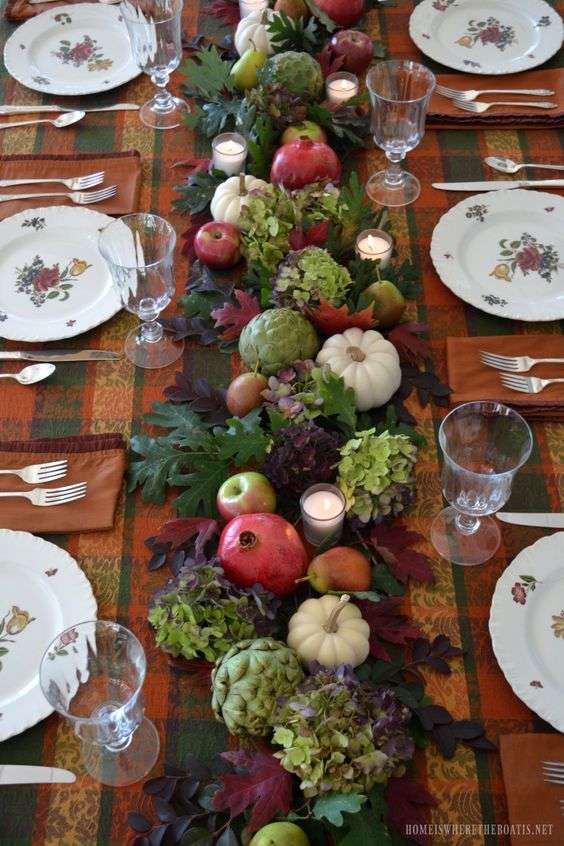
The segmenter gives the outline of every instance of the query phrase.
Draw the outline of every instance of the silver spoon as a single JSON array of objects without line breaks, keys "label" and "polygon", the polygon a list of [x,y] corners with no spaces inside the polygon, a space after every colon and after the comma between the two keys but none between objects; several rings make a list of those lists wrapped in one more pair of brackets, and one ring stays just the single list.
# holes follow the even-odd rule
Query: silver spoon
[{"label": "silver spoon", "polygon": [[508,157],[494,156],[485,157],[485,162],[492,168],[503,173],[514,174],[523,168],[532,167],[542,169],[549,169],[553,170],[564,171],[564,165],[556,165],[532,163],[517,163]]},{"label": "silver spoon", "polygon": [[61,115],[55,119],[39,119],[6,123],[0,124],[0,129],[4,129],[43,123],[47,123],[57,128],[63,128],[78,122],[85,116],[85,112],[76,110]]},{"label": "silver spoon", "polygon": [[56,369],[55,365],[50,363],[42,363],[27,366],[18,373],[8,374],[0,374],[0,379],[14,379],[23,385],[30,385],[45,379],[51,375]]}]

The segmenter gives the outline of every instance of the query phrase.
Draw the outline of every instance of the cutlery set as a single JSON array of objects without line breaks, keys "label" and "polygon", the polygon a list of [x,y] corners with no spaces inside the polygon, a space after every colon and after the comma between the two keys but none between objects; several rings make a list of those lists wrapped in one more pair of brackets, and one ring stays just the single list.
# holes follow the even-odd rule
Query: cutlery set
[{"label": "cutlery set", "polygon": [[[0,498],[12,498],[16,497],[28,499],[35,506],[46,507],[66,504],[84,498],[87,491],[87,482],[82,482],[55,488],[34,488],[29,491],[18,491],[0,492]],[[16,475],[27,484],[45,484],[62,478],[67,475],[68,465],[67,459],[44,463],[31,465],[20,469],[12,469],[0,470],[0,475]]]},{"label": "cutlery set", "polygon": [[526,356],[504,356],[480,350],[480,360],[485,365],[502,371],[500,379],[503,385],[511,390],[533,394],[539,393],[550,384],[564,383],[564,378],[557,378],[543,379],[532,376],[521,376],[517,374],[528,372],[539,363],[555,363],[564,364],[564,358],[541,358],[537,359]]},{"label": "cutlery set", "polygon": [[531,108],[552,109],[557,108],[557,104],[549,101],[509,101],[475,102],[482,94],[504,94],[538,96],[542,97],[553,96],[555,91],[547,89],[497,89],[465,90],[461,91],[438,84],[435,89],[437,93],[451,100],[457,108],[476,113],[483,113],[492,107],[503,106],[508,106],[520,108]]},{"label": "cutlery set", "polygon": [[0,379],[13,379],[23,385],[32,385],[49,377],[55,372],[56,368],[52,362],[95,361],[115,361],[121,359],[121,354],[108,351],[97,350],[67,351],[46,350],[34,352],[30,351],[6,351],[0,352],[0,360],[25,360],[34,361],[39,363],[28,366],[17,373],[6,373],[0,374]]},{"label": "cutlery set", "polygon": [[59,183],[70,189],[70,192],[46,192],[14,194],[0,194],[0,202],[8,202],[18,200],[52,197],[60,197],[68,199],[75,205],[88,205],[105,201],[115,196],[117,192],[117,186],[113,185],[94,191],[85,190],[101,184],[106,176],[103,170],[92,174],[76,177],[56,177],[34,178],[10,179],[0,180],[0,188],[28,185]]}]

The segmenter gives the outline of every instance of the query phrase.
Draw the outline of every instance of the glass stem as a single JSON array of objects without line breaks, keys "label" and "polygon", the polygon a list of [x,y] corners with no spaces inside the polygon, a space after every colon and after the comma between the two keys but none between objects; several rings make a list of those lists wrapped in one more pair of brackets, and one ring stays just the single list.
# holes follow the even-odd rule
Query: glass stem
[{"label": "glass stem", "polygon": [[480,518],[458,513],[455,519],[455,525],[460,532],[465,535],[470,535],[476,532],[480,525]]},{"label": "glass stem", "polygon": [[161,112],[168,112],[175,108],[174,101],[171,94],[167,89],[170,77],[169,73],[165,70],[155,70],[151,76],[152,82],[158,89],[154,97],[155,109]]},{"label": "glass stem", "polygon": [[401,163],[405,154],[389,152],[386,152],[386,156],[388,160],[388,165],[385,172],[385,182],[390,186],[396,188],[402,184],[404,180],[404,173],[401,167]]},{"label": "glass stem", "polygon": [[140,332],[143,342],[150,343],[157,343],[162,339],[164,331],[157,319],[156,319],[142,323]]}]

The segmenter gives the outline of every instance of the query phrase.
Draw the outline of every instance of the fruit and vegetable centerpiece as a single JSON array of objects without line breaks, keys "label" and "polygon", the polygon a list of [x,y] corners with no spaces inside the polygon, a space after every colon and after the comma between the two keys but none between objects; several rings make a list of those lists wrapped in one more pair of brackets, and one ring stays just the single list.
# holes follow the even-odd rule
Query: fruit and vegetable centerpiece
[{"label": "fruit and vegetable centerpiece", "polygon": [[[220,387],[179,374],[145,420],[162,433],[132,437],[131,489],[141,484],[144,501],[164,505],[172,488],[174,516],[148,541],[151,571],[171,570],[151,602],[148,618],[157,643],[174,667],[208,690],[213,714],[231,736],[229,748],[210,765],[188,755],[184,768],[149,781],[143,790],[153,799],[157,822],[137,810],[129,815],[139,846],[155,842],[237,846],[344,846],[398,843],[407,825],[424,822],[433,798],[412,777],[415,748],[432,741],[449,758],[460,743],[479,751],[492,748],[479,722],[454,718],[425,691],[425,672],[448,675],[461,652],[443,633],[429,640],[406,615],[401,597],[410,581],[434,582],[434,565],[418,547],[423,538],[400,521],[414,499],[417,456],[425,441],[416,428],[418,408],[430,402],[445,406],[450,391],[433,372],[425,325],[414,320],[418,270],[394,254],[389,267],[360,257],[355,246],[361,231],[387,226],[386,213],[375,210],[367,199],[350,152],[366,144],[370,122],[364,93],[338,106],[326,100],[324,78],[339,68],[360,74],[383,53],[358,26],[372,4],[361,0],[276,0],[275,6],[240,19],[235,1],[215,0],[207,7],[233,28],[232,39],[214,43],[196,38],[183,68],[185,92],[194,103],[187,122],[205,141],[226,130],[240,133],[248,151],[245,172],[228,175],[206,158],[192,163],[174,206],[192,216],[183,247],[192,261],[180,315],[161,321],[175,335],[237,355],[231,384]],[[322,529],[313,547],[306,520],[308,493],[322,486],[342,508],[336,530]]]}]

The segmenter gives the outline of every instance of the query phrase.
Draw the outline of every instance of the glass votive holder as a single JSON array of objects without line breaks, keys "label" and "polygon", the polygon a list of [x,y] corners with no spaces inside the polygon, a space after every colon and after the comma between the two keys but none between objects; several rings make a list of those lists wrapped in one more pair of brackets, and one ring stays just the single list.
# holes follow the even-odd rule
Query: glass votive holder
[{"label": "glass votive holder", "polygon": [[337,104],[344,103],[359,93],[359,81],[357,76],[352,73],[342,71],[338,71],[329,75],[326,79],[326,95],[329,102]]},{"label": "glass votive holder", "polygon": [[341,535],[346,509],[346,500],[339,488],[333,485],[324,483],[318,483],[308,488],[302,495],[300,499],[300,505],[304,535],[309,543],[317,547],[329,538],[337,540]]},{"label": "glass votive holder", "polygon": [[256,11],[260,11],[265,9],[269,6],[268,0],[239,0],[239,4],[240,14],[241,19]]},{"label": "glass votive holder", "polygon": [[232,132],[223,133],[215,137],[212,143],[212,162],[213,168],[223,171],[228,176],[236,175],[244,171],[247,154],[247,143],[245,138],[241,134]]},{"label": "glass votive holder", "polygon": [[361,259],[376,261],[380,269],[384,268],[389,264],[393,249],[393,239],[385,230],[374,229],[363,230],[357,237],[356,242],[356,253]]}]

